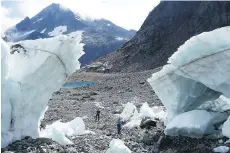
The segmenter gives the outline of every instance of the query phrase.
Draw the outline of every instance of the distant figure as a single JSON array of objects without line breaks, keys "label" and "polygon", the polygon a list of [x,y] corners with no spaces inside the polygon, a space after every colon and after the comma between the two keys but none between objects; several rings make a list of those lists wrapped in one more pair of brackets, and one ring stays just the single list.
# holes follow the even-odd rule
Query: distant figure
[{"label": "distant figure", "polygon": [[121,133],[121,119],[119,117],[116,123],[117,125],[117,129],[119,136]]},{"label": "distant figure", "polygon": [[99,121],[100,117],[100,112],[99,108],[96,112],[96,121]]}]

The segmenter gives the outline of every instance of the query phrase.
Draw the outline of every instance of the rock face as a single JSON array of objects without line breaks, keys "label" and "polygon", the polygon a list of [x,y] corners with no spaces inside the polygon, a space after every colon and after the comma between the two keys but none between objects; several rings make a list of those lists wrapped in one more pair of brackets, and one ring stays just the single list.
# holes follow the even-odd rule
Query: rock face
[{"label": "rock face", "polygon": [[210,1],[195,1],[188,1],[184,2],[180,1],[163,1],[152,10],[144,22],[142,26],[135,36],[129,41],[122,46],[122,48],[110,54],[104,58],[100,59],[101,62],[105,61],[109,62],[111,67],[110,71],[115,72],[128,72],[152,69],[166,64],[168,59],[177,49],[181,45],[192,36],[199,34],[203,32],[214,30],[214,29],[230,25],[230,2]]},{"label": "rock face", "polygon": [[92,61],[102,56],[104,56],[122,46],[125,42],[129,40],[134,36],[136,31],[132,30],[127,30],[123,28],[118,26],[107,20],[103,19],[97,19],[93,20],[89,19],[84,19],[78,14],[73,12],[69,9],[64,7],[59,4],[55,4],[53,3],[45,8],[35,16],[31,18],[27,17],[12,28],[8,29],[5,33],[4,40],[9,41],[17,42],[23,40],[31,40],[42,38],[47,38],[62,34],[67,34],[79,30],[83,30],[83,38],[82,42],[85,44],[84,49],[85,55],[82,56],[80,60],[81,64],[84,65],[88,64]]}]

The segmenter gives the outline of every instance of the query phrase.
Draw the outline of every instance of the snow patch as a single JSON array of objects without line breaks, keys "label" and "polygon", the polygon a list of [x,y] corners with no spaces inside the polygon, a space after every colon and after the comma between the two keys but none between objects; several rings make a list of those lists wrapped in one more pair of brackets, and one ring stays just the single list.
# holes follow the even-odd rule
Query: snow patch
[{"label": "snow patch", "polygon": [[69,11],[70,9],[61,4],[59,4],[59,9],[63,11]]},{"label": "snow patch", "polygon": [[43,29],[40,33],[44,33],[45,32],[47,28]]},{"label": "snow patch", "polygon": [[30,31],[25,32],[20,36],[22,37],[30,34],[34,32],[36,30],[32,30]]},{"label": "snow patch", "polygon": [[107,24],[107,26],[111,26],[111,24]]},{"label": "snow patch", "polygon": [[43,18],[40,18],[34,22],[33,23],[33,24],[41,21]]},{"label": "snow patch", "polygon": [[110,142],[109,149],[105,152],[108,153],[131,153],[131,151],[126,145],[125,147],[124,141],[123,141],[119,139],[114,139]]},{"label": "snow patch", "polygon": [[7,34],[7,39],[10,41],[18,41],[18,40],[26,38],[26,36],[27,36],[36,30],[26,31],[20,32],[15,28],[10,29],[13,30],[9,33],[11,34]]},{"label": "snow patch", "polygon": [[225,146],[221,146],[214,148],[213,151],[219,153],[226,153],[230,150],[229,147]]},{"label": "snow patch", "polygon": [[128,39],[121,37],[116,37],[115,39],[119,41],[126,40]]},{"label": "snow patch", "polygon": [[67,26],[57,26],[59,27],[55,27],[53,31],[48,33],[49,36],[57,36],[67,31]]}]

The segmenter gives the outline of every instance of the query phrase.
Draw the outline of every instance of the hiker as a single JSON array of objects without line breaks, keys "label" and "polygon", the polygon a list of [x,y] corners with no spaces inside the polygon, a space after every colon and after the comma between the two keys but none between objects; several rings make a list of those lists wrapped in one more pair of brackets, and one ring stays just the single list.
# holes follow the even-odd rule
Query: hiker
[{"label": "hiker", "polygon": [[99,121],[100,117],[100,112],[99,108],[96,112],[96,121]]},{"label": "hiker", "polygon": [[116,123],[117,125],[118,134],[120,135],[121,133],[121,121],[120,117],[119,117]]}]

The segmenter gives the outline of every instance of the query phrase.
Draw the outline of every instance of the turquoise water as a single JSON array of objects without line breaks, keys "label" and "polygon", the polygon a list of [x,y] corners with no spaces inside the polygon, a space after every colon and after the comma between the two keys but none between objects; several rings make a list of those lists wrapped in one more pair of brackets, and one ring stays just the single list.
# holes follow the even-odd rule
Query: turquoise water
[{"label": "turquoise water", "polygon": [[88,86],[89,85],[96,84],[96,82],[90,81],[86,81],[84,82],[79,82],[67,83],[62,86],[65,87],[77,87]]}]

